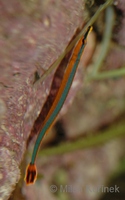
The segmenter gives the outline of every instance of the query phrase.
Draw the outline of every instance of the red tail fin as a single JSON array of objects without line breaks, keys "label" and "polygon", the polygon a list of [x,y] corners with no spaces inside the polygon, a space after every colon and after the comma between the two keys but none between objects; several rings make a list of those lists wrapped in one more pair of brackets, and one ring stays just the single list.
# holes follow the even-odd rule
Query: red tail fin
[{"label": "red tail fin", "polygon": [[34,184],[37,178],[37,172],[36,165],[35,164],[31,164],[31,163],[27,166],[26,171],[25,178],[24,179],[27,185],[32,184]]}]

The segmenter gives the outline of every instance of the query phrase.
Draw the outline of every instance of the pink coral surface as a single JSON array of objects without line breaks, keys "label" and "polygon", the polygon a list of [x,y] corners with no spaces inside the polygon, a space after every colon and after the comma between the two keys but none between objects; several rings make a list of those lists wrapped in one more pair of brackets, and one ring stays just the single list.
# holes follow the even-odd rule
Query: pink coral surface
[{"label": "pink coral surface", "polygon": [[0,199],[7,199],[20,177],[19,165],[23,157],[26,146],[26,141],[32,127],[33,123],[42,107],[50,88],[53,73],[48,76],[43,82],[34,87],[35,75],[36,71],[39,77],[45,72],[64,50],[77,28],[78,27],[83,24],[82,15],[83,17],[83,6],[82,1],[59,1],[53,0],[41,1],[43,0],[35,1],[31,1],[1,0],[0,3],[0,115],[0,189]]}]

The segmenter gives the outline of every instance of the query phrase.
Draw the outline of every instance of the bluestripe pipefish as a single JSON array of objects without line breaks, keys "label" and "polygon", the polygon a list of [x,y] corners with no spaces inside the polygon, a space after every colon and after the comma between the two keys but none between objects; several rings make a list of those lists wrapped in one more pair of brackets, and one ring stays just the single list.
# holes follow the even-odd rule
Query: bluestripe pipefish
[{"label": "bluestripe pipefish", "polygon": [[[61,61],[56,70],[53,76],[53,78],[50,89],[49,94],[46,99],[45,103],[44,103],[40,112],[38,116],[34,122],[34,123],[29,136],[27,140],[27,146],[28,146],[30,142],[33,138],[34,136],[39,134],[42,129],[43,125],[43,123],[53,103],[59,90],[62,80],[64,76],[65,70],[67,66],[67,62],[68,62],[70,57],[72,53],[74,48],[72,48]],[[73,40],[79,32],[79,29],[77,29],[74,35],[68,45],[65,51],[66,51],[69,46]],[[51,68],[52,64],[50,67]]]},{"label": "bluestripe pipefish", "polygon": [[29,165],[27,166],[25,178],[24,180],[25,180],[27,185],[35,183],[35,182],[37,178],[37,169],[35,163],[36,157],[43,137],[48,130],[52,125],[59,112],[63,105],[68,93],[72,83],[76,71],[82,54],[85,46],[86,44],[87,37],[89,32],[90,32],[92,28],[90,25],[87,30],[85,34],[77,43],[74,49],[72,54],[68,65],[65,71],[63,79],[56,97],[45,119],[43,123],[42,129],[37,138],[36,141],[33,151],[31,161]]}]

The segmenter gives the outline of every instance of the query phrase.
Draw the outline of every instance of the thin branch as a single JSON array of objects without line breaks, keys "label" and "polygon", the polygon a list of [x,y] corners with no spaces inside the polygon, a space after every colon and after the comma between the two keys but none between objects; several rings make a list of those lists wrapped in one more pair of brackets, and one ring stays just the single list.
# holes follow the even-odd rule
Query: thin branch
[{"label": "thin branch", "polygon": [[111,127],[104,131],[100,131],[95,134],[90,134],[93,136],[84,137],[79,139],[74,142],[66,142],[57,146],[49,148],[43,149],[40,152],[39,150],[38,156],[46,156],[59,155],[82,149],[92,148],[93,147],[109,141],[117,137],[125,136],[125,122],[123,121],[115,125],[112,125]]},{"label": "thin branch", "polygon": [[[94,15],[84,27],[81,31],[77,36],[71,43],[68,47],[59,57],[52,65],[42,76],[39,81],[36,82],[36,84],[37,84],[44,81],[44,80],[55,68],[56,67],[57,67],[66,54],[71,50],[76,43],[85,32],[88,27],[89,26],[93,24],[97,19],[101,12],[104,10],[113,3],[113,0],[108,0],[108,1],[99,7],[99,8]],[[35,87],[35,84],[34,85]]]},{"label": "thin branch", "polygon": [[113,78],[117,78],[123,76],[125,76],[125,66],[124,68],[113,70],[108,71],[104,72],[98,73],[92,77],[91,77],[86,80],[92,80],[90,79],[95,80],[102,80],[110,78],[110,79]]},{"label": "thin branch", "polygon": [[109,48],[112,35],[112,33],[114,22],[114,11],[112,7],[111,6],[107,8],[106,11],[106,17],[105,30],[102,43],[101,44],[102,48],[100,54],[99,56],[98,54],[98,58],[94,65],[93,69],[93,73],[92,76],[95,76],[98,72],[101,67],[104,60],[108,52]]}]

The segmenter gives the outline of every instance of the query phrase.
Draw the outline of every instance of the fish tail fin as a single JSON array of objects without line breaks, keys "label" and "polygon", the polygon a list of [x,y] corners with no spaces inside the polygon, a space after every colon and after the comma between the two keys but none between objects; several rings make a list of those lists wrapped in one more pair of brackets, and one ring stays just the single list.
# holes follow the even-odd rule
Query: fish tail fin
[{"label": "fish tail fin", "polygon": [[26,170],[25,178],[24,179],[27,185],[34,184],[37,178],[37,169],[35,164],[30,163],[27,167]]}]

